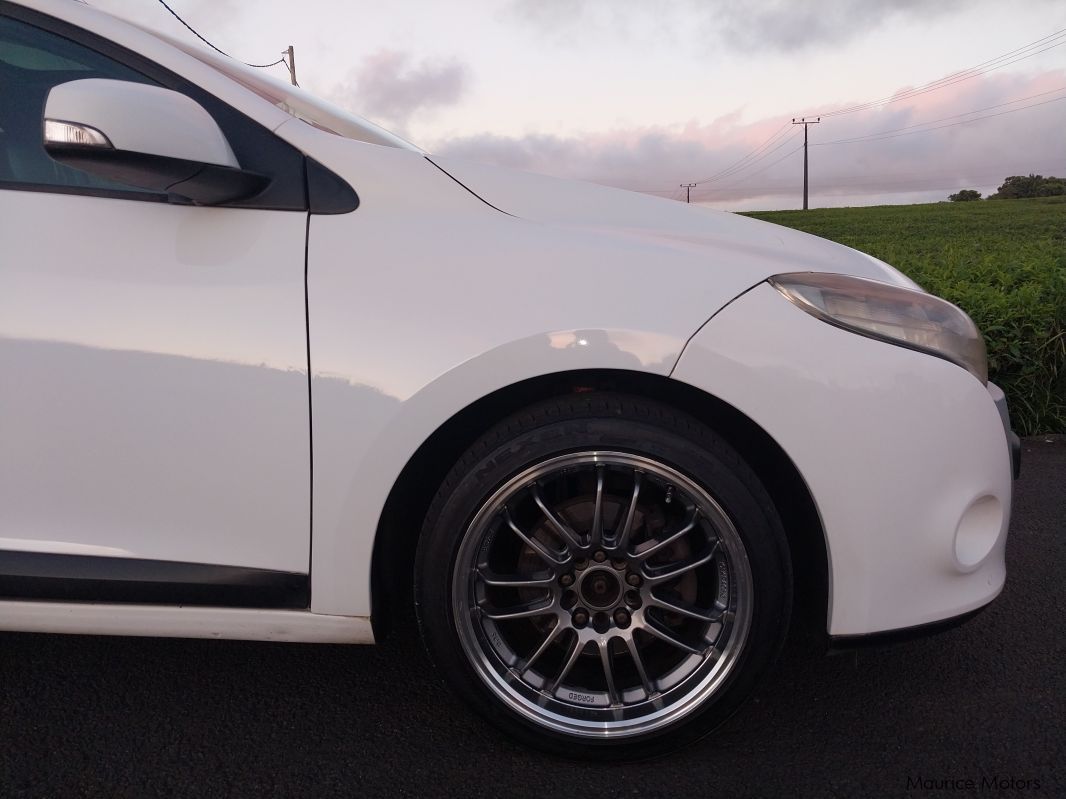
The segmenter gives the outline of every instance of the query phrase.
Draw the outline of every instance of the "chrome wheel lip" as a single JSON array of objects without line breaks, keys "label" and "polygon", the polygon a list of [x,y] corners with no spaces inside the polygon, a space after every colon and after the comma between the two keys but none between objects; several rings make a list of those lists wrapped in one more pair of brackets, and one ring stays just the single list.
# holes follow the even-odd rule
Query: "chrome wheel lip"
[{"label": "chrome wheel lip", "polygon": [[[462,648],[479,677],[506,706],[528,720],[551,731],[587,739],[621,739],[655,732],[688,716],[715,694],[735,670],[745,649],[753,615],[753,583],[746,550],[733,521],[717,501],[695,481],[671,465],[647,456],[622,451],[590,449],[552,457],[528,467],[504,482],[482,506],[465,529],[452,571],[452,612]],[[522,681],[493,649],[488,634],[474,622],[476,604],[473,599],[474,570],[487,524],[505,508],[507,499],[538,480],[562,469],[599,464],[631,468],[635,473],[648,473],[675,486],[690,497],[712,525],[728,562],[731,593],[721,637],[729,633],[723,649],[716,643],[678,665],[675,670],[697,656],[701,658],[694,670],[659,695],[671,695],[669,704],[649,698],[628,708],[643,707],[640,712],[626,718],[626,707],[594,707],[565,703],[536,690]],[[602,647],[617,631],[602,634],[588,626],[574,631],[582,648],[592,640]],[[564,622],[560,614],[556,622],[555,633]]]}]

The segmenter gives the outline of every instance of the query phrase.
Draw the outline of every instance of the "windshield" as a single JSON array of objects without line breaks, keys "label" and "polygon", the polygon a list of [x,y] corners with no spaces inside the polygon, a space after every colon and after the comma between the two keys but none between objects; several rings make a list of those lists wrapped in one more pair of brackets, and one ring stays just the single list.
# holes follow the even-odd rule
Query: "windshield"
[{"label": "windshield", "polygon": [[421,152],[420,148],[363,118],[342,109],[301,88],[292,85],[226,56],[214,53],[198,46],[180,42],[155,31],[149,31],[154,35],[165,40],[189,55],[219,71],[290,115],[329,133],[364,142]]}]

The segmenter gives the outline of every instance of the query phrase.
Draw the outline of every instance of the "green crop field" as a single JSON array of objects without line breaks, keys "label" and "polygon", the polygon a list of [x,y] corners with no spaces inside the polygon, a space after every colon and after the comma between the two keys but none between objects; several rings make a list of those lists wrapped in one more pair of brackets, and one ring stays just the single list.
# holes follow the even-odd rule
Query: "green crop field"
[{"label": "green crop field", "polygon": [[952,203],[752,213],[747,215],[821,236],[871,254],[900,269],[927,290],[953,302],[968,312],[984,333],[989,355],[990,376],[1008,395],[1014,427],[1019,433],[1066,432],[1066,197]]}]

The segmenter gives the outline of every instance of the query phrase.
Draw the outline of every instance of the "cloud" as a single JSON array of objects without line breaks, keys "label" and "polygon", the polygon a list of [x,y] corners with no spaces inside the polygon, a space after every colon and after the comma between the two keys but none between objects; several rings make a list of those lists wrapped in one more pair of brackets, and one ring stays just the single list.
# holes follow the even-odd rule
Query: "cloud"
[{"label": "cloud", "polygon": [[878,27],[892,17],[909,17],[930,18],[943,15],[957,8],[962,0],[838,0],[814,3],[791,0],[762,0],[756,3],[733,0],[720,0],[707,9],[704,24],[724,44],[741,51],[768,49],[787,52],[809,49],[827,43],[838,45]]},{"label": "cloud", "polygon": [[[959,188],[994,188],[1009,174],[1033,172],[1066,174],[1066,156],[1061,147],[1061,124],[1066,105],[1066,72],[1053,71],[1034,76],[1010,75],[988,76],[958,86],[855,113],[826,118],[810,130],[811,191],[822,202],[839,204],[895,195],[933,199]],[[740,161],[740,168],[694,188],[693,199],[737,208],[793,204],[802,187],[801,127],[792,127],[790,118],[774,117],[742,124],[734,113],[705,124],[637,127],[570,137],[543,135],[508,137],[487,134],[443,140],[433,149],[440,154],[670,196],[679,194],[679,184],[713,177]],[[997,114],[1050,100],[1043,105],[966,124],[950,125],[973,116],[956,116],[978,109],[990,108],[981,114]],[[831,142],[883,132],[892,138],[851,143]],[[912,135],[909,131],[932,120],[951,126]],[[1001,105],[1024,97],[1033,99]]]},{"label": "cloud", "polygon": [[669,25],[665,23],[672,18],[670,8],[657,8],[659,15],[649,15],[647,5],[635,0],[552,0],[513,0],[503,8],[500,16],[532,30],[553,43],[568,46],[583,46],[589,34],[606,33],[613,38],[629,39],[640,33],[669,34]]},{"label": "cloud", "polygon": [[455,59],[439,60],[424,60],[415,64],[408,53],[389,50],[381,50],[365,58],[331,94],[342,106],[359,108],[361,114],[381,122],[404,128],[414,115],[459,102],[467,90],[470,80],[469,67]]},{"label": "cloud", "polygon": [[676,42],[692,39],[705,51],[723,47],[737,51],[773,51],[789,53],[829,44],[838,46],[873,30],[894,18],[930,19],[950,13],[975,0],[796,0],[676,0],[666,3],[643,0],[511,0],[504,15],[533,30],[556,44],[580,46],[587,37],[601,32],[613,37],[670,39]]}]

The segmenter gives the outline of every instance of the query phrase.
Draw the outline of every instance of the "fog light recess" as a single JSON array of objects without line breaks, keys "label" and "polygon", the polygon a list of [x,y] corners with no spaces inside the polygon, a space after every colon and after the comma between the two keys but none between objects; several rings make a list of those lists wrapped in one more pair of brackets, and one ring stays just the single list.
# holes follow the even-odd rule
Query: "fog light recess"
[{"label": "fog light recess", "polygon": [[964,512],[956,529],[954,545],[956,561],[965,570],[971,570],[979,565],[991,552],[999,537],[1003,522],[1003,510],[1001,502],[994,496],[986,495],[976,499]]}]

